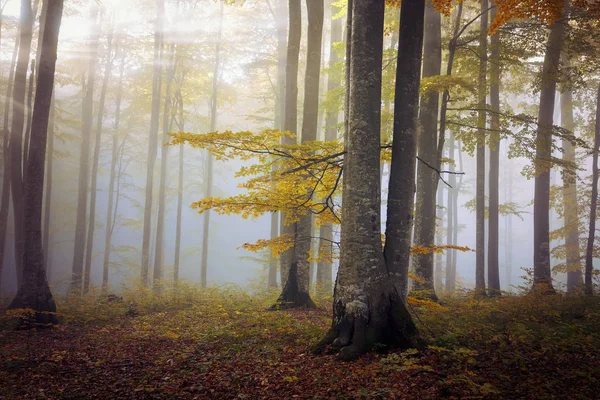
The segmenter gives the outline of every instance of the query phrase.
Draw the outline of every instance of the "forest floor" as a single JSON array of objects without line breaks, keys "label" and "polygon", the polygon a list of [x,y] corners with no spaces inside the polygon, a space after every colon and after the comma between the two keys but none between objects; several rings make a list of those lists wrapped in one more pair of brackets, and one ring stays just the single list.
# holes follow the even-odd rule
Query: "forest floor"
[{"label": "forest floor", "polygon": [[320,309],[314,310],[266,311],[274,295],[250,296],[237,289],[196,289],[184,286],[178,295],[125,294],[124,299],[111,302],[91,295],[80,298],[57,298],[62,324],[50,329],[14,330],[15,314],[5,314],[0,323],[0,399],[354,399],[435,399],[439,398],[542,399],[599,399],[600,393],[600,299],[559,296],[504,296],[499,299],[475,299],[467,295],[444,299],[442,306],[411,299],[411,312],[429,347],[421,351],[370,353],[355,362],[337,362],[332,355],[314,356],[307,349],[325,333],[330,323],[330,298],[317,299]]}]

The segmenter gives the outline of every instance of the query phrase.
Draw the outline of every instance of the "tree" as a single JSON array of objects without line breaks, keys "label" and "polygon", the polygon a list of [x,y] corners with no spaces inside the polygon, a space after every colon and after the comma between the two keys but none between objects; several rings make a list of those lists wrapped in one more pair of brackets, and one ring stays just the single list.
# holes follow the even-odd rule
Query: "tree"
[{"label": "tree", "polygon": [[534,271],[533,290],[541,289],[543,293],[553,293],[554,289],[552,283],[549,247],[550,242],[549,233],[549,209],[552,132],[556,85],[560,56],[565,34],[565,21],[557,21],[550,26],[550,32],[542,69],[540,98],[538,120],[538,126],[536,138],[535,165],[534,224]]},{"label": "tree", "polygon": [[480,31],[479,44],[479,65],[478,88],[478,108],[477,157],[476,200],[476,291],[478,295],[485,295],[485,225],[485,152],[487,112],[486,113],[487,103],[486,99],[487,91],[487,54],[488,16],[488,0],[481,0],[481,7]]},{"label": "tree", "polygon": [[96,131],[94,148],[91,173],[91,182],[90,203],[89,218],[87,236],[84,276],[84,293],[88,292],[90,284],[90,280],[94,238],[96,214],[97,180],[98,176],[98,168],[103,127],[103,122],[106,94],[108,83],[112,73],[112,52],[113,34],[111,30],[107,37],[107,41],[106,62],[104,70],[104,78],[102,84],[98,106]]},{"label": "tree", "polygon": [[24,111],[27,70],[29,62],[29,55],[31,47],[33,18],[30,0],[21,0],[19,48],[17,61],[13,84],[12,111],[12,119],[10,143],[10,169],[11,183],[10,188],[12,195],[13,211],[15,231],[15,258],[17,269],[17,285],[21,285],[23,254],[23,242],[24,238],[23,225],[24,210],[23,205],[24,200],[23,193],[22,144],[23,146]]},{"label": "tree", "polygon": [[141,273],[141,283],[144,287],[148,284],[150,247],[151,239],[153,193],[154,173],[154,169],[157,153],[159,123],[162,80],[162,67],[160,57],[162,47],[162,43],[164,4],[164,0],[157,0],[157,17],[155,25],[154,38],[153,77],[151,111],[151,119],[148,146],[144,210],[144,222],[142,244]]},{"label": "tree", "polygon": [[[418,143],[418,157],[428,164],[419,163],[417,170],[417,190],[415,207],[414,242],[416,246],[430,247],[434,244],[436,220],[436,207],[435,190],[438,177],[434,170],[429,166],[437,165],[437,128],[439,105],[439,97],[438,92],[422,95],[419,119],[421,128]],[[441,75],[441,14],[436,12],[432,3],[427,2],[425,11],[424,52],[422,79]],[[434,253],[430,252],[424,254],[418,254],[413,257],[412,264],[416,275],[419,279],[414,281],[413,290],[418,292],[420,296],[426,297],[437,300],[434,285],[434,269],[433,265]]]},{"label": "tree", "polygon": [[[563,139],[562,144],[564,151],[563,158],[565,165],[562,171],[563,177],[563,206],[565,235],[567,277],[567,290],[572,294],[583,281],[582,276],[579,246],[579,234],[578,230],[579,220],[577,202],[577,178],[576,171],[573,171],[573,165],[575,162],[575,149],[569,140]],[[561,126],[571,132],[575,132],[575,126],[573,112],[573,95],[571,87],[563,85],[560,96],[561,118]],[[569,57],[564,51],[561,56],[564,65],[569,66]]]},{"label": "tree", "polygon": [[[499,156],[500,140],[500,84],[501,80],[500,59],[500,33],[498,32],[491,36],[490,81],[491,124],[490,129],[489,193],[488,252],[488,286],[490,295],[496,295],[500,294],[499,251],[499,180],[500,160]],[[491,19],[494,20],[496,13],[496,8],[492,6],[491,13]]]},{"label": "tree", "polygon": [[45,158],[49,116],[53,89],[58,39],[62,15],[63,4],[62,0],[49,1],[42,43],[43,48],[41,53],[32,124],[32,134],[30,152],[27,168],[27,178],[25,182],[24,227],[23,280],[16,296],[10,304],[9,309],[19,309],[30,308],[36,311],[35,318],[38,323],[56,323],[56,307],[46,279],[45,263],[42,245],[42,208],[44,181]]},{"label": "tree", "polygon": [[[302,144],[316,141],[318,118],[319,90],[323,22],[324,16],[323,0],[306,0],[308,21],[307,40],[307,52],[308,56],[305,75],[305,86],[302,128]],[[277,303],[277,307],[316,307],[309,294],[310,278],[309,273],[310,269],[309,254],[311,248],[312,216],[310,212],[300,216],[295,228],[294,244],[292,258],[287,279]],[[309,200],[313,193],[307,193]]]},{"label": "tree", "polygon": [[[424,0],[414,0],[402,2],[395,88],[393,141],[388,193],[384,256],[388,270],[401,298],[405,299],[407,295],[409,262],[413,213],[417,143],[417,130],[419,95],[425,4]],[[354,23],[353,29],[357,27]]]},{"label": "tree", "polygon": [[[349,85],[350,99],[349,104],[347,153],[344,167],[343,214],[341,232],[341,258],[334,294],[332,326],[322,340],[316,344],[313,350],[320,353],[329,343],[333,351],[339,351],[338,358],[344,360],[354,359],[370,349],[377,343],[405,347],[411,347],[417,345],[418,333],[396,289],[395,281],[390,278],[381,249],[380,212],[379,147],[380,118],[384,7],[383,2],[374,0],[352,2],[351,64]],[[422,31],[424,1],[413,1],[405,0],[402,5],[403,21],[413,21],[420,18]],[[401,41],[409,42],[407,36],[401,32]],[[417,39],[415,45],[420,55],[421,44]],[[402,29],[412,25],[407,22]]]},{"label": "tree", "polygon": [[[221,3],[219,19],[219,25],[215,50],[215,59],[212,83],[211,110],[210,123],[210,131],[213,132],[216,130],[217,122],[217,108],[219,79],[221,64],[221,50],[223,17],[224,13],[223,3]],[[208,245],[210,236],[209,230],[210,228],[210,210],[206,210],[203,216],[203,235],[202,248],[201,271],[201,286],[205,287],[207,283],[208,255],[209,247]],[[213,161],[212,156],[208,151],[206,155],[205,193],[208,198],[212,195],[213,167]]]},{"label": "tree", "polygon": [[590,210],[589,230],[586,251],[585,276],[585,291],[586,295],[592,295],[593,293],[592,277],[593,271],[593,258],[596,229],[597,202],[598,196],[598,179],[599,175],[598,164],[598,154],[600,151],[600,86],[598,90],[596,111],[595,128],[592,168],[592,194]]},{"label": "tree", "polygon": [[82,77],[82,84],[85,95],[82,104],[82,118],[83,122],[82,131],[82,138],[80,152],[79,169],[77,210],[71,284],[71,292],[76,294],[81,292],[84,275],[84,258],[86,250],[86,224],[94,221],[87,221],[87,213],[90,145],[93,120],[93,100],[96,75],[98,41],[99,33],[99,25],[96,20],[97,18],[97,8],[93,7],[91,14],[91,18],[93,25],[92,31],[89,41],[89,49],[90,53],[87,81]]}]

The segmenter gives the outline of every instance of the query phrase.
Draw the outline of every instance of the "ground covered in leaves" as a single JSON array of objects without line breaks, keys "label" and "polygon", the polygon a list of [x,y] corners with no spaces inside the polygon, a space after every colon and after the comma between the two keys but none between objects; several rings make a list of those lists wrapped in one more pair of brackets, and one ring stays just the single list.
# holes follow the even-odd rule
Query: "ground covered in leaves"
[{"label": "ground covered in leaves", "polygon": [[251,296],[236,288],[204,289],[182,286],[178,295],[169,292],[156,296],[138,291],[125,293],[122,300],[91,295],[82,298],[58,299],[62,323],[53,329],[13,330],[17,315],[5,313],[0,325],[0,398],[5,399],[176,399],[435,399],[439,398],[542,399],[597,399],[600,381],[600,303],[597,299],[556,296],[504,296],[500,299],[476,299],[467,295],[443,300],[442,306],[417,300],[411,300],[411,311],[429,347],[418,351],[371,353],[357,361],[346,363],[336,361],[332,355],[313,356],[307,348],[322,336],[330,323],[330,299],[318,298],[319,310],[266,311],[277,294]]}]

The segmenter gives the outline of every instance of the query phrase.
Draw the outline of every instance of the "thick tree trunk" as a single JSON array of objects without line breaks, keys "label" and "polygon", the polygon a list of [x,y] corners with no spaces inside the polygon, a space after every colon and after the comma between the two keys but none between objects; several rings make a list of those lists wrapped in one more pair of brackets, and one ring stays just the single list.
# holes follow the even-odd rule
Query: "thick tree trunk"
[{"label": "thick tree trunk", "polygon": [[32,37],[33,18],[30,0],[21,0],[20,32],[19,39],[19,49],[13,85],[13,103],[10,148],[10,164],[11,186],[15,232],[15,256],[17,271],[17,285],[21,286],[24,239],[23,222],[24,212],[23,203],[24,199],[23,194],[22,141],[24,122],[24,109],[27,73]]},{"label": "thick tree trunk", "polygon": [[148,284],[150,257],[150,252],[152,225],[153,190],[154,178],[154,169],[157,153],[159,123],[162,81],[162,67],[160,61],[160,56],[162,45],[162,34],[164,6],[164,0],[157,0],[157,15],[154,36],[153,78],[150,131],[149,134],[148,151],[146,171],[146,185],[144,211],[144,225],[142,243],[141,276],[141,283],[144,287]]},{"label": "thick tree trunk", "polygon": [[[563,139],[562,144],[564,151],[563,156],[563,160],[572,166],[563,169],[563,206],[565,237],[567,276],[567,290],[570,294],[576,292],[583,282],[580,256],[579,241],[579,218],[577,206],[577,177],[576,172],[572,167],[576,161],[575,156],[575,149],[569,140]],[[575,126],[573,114],[573,108],[572,89],[568,87],[562,91],[560,96],[561,114],[561,126],[567,130],[574,134],[575,130]],[[561,57],[566,66],[569,64],[569,59],[567,54],[563,52]]]},{"label": "thick tree trunk", "polygon": [[[218,90],[220,67],[223,14],[224,13],[223,4],[221,4],[219,25],[217,41],[215,51],[215,60],[212,84],[211,111],[210,132],[216,131],[218,113]],[[206,210],[203,215],[203,234],[201,262],[201,286],[206,288],[207,282],[208,256],[210,232],[210,210]],[[205,180],[205,197],[212,197],[213,175],[213,156],[207,151],[206,156],[207,158]]]},{"label": "thick tree trunk", "polygon": [[[285,88],[285,109],[283,130],[292,133],[296,133],[297,129],[297,116],[298,112],[297,107],[298,88],[297,79],[298,74],[300,45],[302,25],[301,10],[301,0],[289,0],[288,4],[289,24],[287,48]],[[293,253],[293,249],[289,249],[280,255],[280,275],[282,287],[284,286],[288,278],[288,270],[292,261]],[[280,231],[281,235],[295,237],[295,224],[289,224],[285,222],[286,214],[282,211],[280,223]],[[287,145],[291,145],[296,144],[296,139],[285,136],[282,139],[282,144]]]},{"label": "thick tree trunk", "polygon": [[[499,133],[500,127],[500,81],[501,77],[500,64],[500,35],[497,31],[491,38],[490,81],[491,124],[490,145],[489,186],[489,217],[488,228],[489,232],[488,243],[488,287],[490,295],[500,295],[499,253],[499,177],[500,161],[499,157],[500,137]],[[491,13],[491,21],[495,20],[496,8],[492,8]]]},{"label": "thick tree trunk", "polygon": [[56,307],[47,282],[42,245],[42,208],[45,158],[49,116],[53,89],[58,37],[62,14],[63,0],[55,0],[49,5],[46,17],[46,26],[42,42],[43,48],[41,56],[32,126],[32,133],[31,150],[28,165],[27,181],[25,183],[25,203],[24,224],[25,238],[23,258],[23,282],[9,308],[13,309],[30,308],[36,311],[36,322],[45,324],[57,322],[55,311]]},{"label": "thick tree trunk", "polygon": [[92,165],[91,178],[90,204],[88,228],[87,234],[86,249],[83,289],[85,294],[89,291],[91,270],[94,241],[97,188],[97,183],[98,169],[101,141],[103,125],[104,109],[108,82],[111,76],[112,70],[112,47],[113,33],[109,32],[107,42],[107,60],[105,66],[105,73],[102,85],[98,106],[96,132]]},{"label": "thick tree trunk", "polygon": [[166,69],[166,86],[163,113],[163,133],[161,151],[161,161],[158,200],[158,207],[156,231],[156,239],[154,263],[153,278],[155,289],[160,290],[160,282],[163,278],[164,260],[164,233],[166,198],[166,187],[167,169],[169,146],[167,146],[169,139],[170,124],[173,118],[170,116],[171,94],[171,87],[175,72],[175,44],[171,44],[168,66]]},{"label": "thick tree trunk", "polygon": [[23,153],[23,181],[26,181],[26,176],[27,170],[26,170],[28,154],[29,153],[31,130],[31,123],[33,111],[34,78],[35,76],[35,66],[36,68],[35,60],[31,60],[30,65],[30,72],[28,81],[27,100],[27,122],[24,134]]},{"label": "thick tree trunk", "polygon": [[[325,253],[325,256],[318,262],[316,282],[317,288],[329,293],[331,289],[332,277],[332,254],[333,226],[330,222],[320,227],[320,235],[319,251]],[[334,69],[335,64],[340,61],[334,45],[342,41],[342,18],[335,19],[333,18],[339,11],[338,7],[330,3],[331,15],[331,25],[330,48],[329,69],[327,91],[333,91],[341,85],[341,77]],[[325,141],[336,140],[338,135],[337,126],[340,112],[336,111],[328,112],[325,117]]]},{"label": "thick tree trunk", "polygon": [[593,274],[593,258],[594,246],[596,235],[596,217],[597,213],[598,185],[599,172],[598,165],[598,155],[600,151],[600,87],[598,88],[595,133],[593,155],[592,174],[592,180],[590,212],[589,229],[586,251],[585,276],[585,295],[593,295],[593,284],[592,280]]},{"label": "thick tree trunk", "polygon": [[[365,0],[353,3],[351,77],[348,83],[350,93],[347,152],[344,165],[343,215],[341,233],[341,259],[334,294],[332,327],[322,340],[314,347],[313,351],[321,351],[331,342],[331,351],[339,351],[338,358],[344,360],[354,359],[372,348],[376,343],[406,348],[417,345],[418,333],[389,275],[381,250],[380,210],[381,190],[379,179],[381,79],[383,38],[384,1]],[[411,15],[411,7],[416,8],[416,17],[420,14],[422,23],[424,2],[404,0],[403,5],[403,16]],[[421,43],[416,43],[420,53]],[[414,97],[418,101],[418,91]]]},{"label": "thick tree trunk", "polygon": [[[116,96],[115,116],[112,139],[111,162],[109,183],[108,196],[108,205],[106,217],[105,238],[103,265],[102,292],[106,293],[108,289],[110,259],[112,243],[111,244],[113,228],[115,221],[113,213],[117,161],[119,149],[118,133],[120,121],[120,117],[122,97],[122,87],[124,74],[125,60],[125,56],[122,55],[119,71],[119,78]],[[118,43],[115,52],[116,55],[120,54]]]},{"label": "thick tree trunk", "polygon": [[478,119],[477,148],[476,157],[477,163],[476,186],[476,273],[475,286],[476,294],[484,297],[486,284],[485,279],[485,165],[487,114],[486,110],[487,106],[486,96],[487,94],[487,50],[488,20],[488,0],[481,0],[481,7],[479,51],[478,102]]},{"label": "thick tree trunk", "polygon": [[[72,273],[72,278],[70,291],[75,294],[81,293],[84,274],[84,262],[86,239],[86,224],[94,221],[87,221],[87,213],[90,146],[93,118],[93,97],[96,74],[99,27],[96,20],[97,16],[97,9],[93,9],[91,19],[93,24],[95,25],[92,31],[89,48],[90,56],[87,84],[83,85],[85,88],[85,95],[82,105],[82,118],[83,122],[79,169],[78,188],[78,197]],[[87,249],[88,253],[92,249]]]},{"label": "thick tree trunk", "polygon": [[556,81],[558,73],[558,67],[565,34],[565,22],[559,20],[550,26],[550,32],[544,60],[541,81],[541,87],[536,144],[534,210],[534,269],[533,290],[540,290],[544,293],[554,293],[550,266],[549,209],[552,130],[556,87]]},{"label": "thick tree trunk", "polygon": [[[421,160],[425,161],[428,165],[422,162],[417,165],[417,190],[415,208],[414,235],[414,245],[429,248],[433,246],[435,238],[436,214],[436,190],[438,177],[435,171],[429,166],[437,165],[437,128],[439,105],[439,97],[437,92],[425,94],[421,99],[421,106],[419,120],[421,127],[418,143],[418,154]],[[433,3],[427,2],[425,12],[423,78],[440,75],[441,71],[441,16],[434,8]],[[423,281],[415,280],[412,290],[419,296],[437,300],[434,285],[434,252],[429,252],[425,254],[415,254],[412,259],[415,275]]]},{"label": "thick tree trunk", "polygon": [[[308,21],[307,38],[307,62],[305,76],[305,85],[301,143],[313,141],[317,139],[319,92],[324,8],[322,0],[306,0]],[[312,241],[312,215],[310,213],[301,216],[296,225],[296,231],[293,251],[292,262],[289,268],[288,278],[276,305],[278,307],[290,308],[301,307],[316,307],[309,294],[310,284],[310,264],[308,260]],[[307,193],[308,198],[313,193]]]},{"label": "thick tree trunk", "polygon": [[[408,287],[408,277],[415,184],[415,167],[417,147],[417,129],[421,64],[424,24],[425,0],[410,0],[402,3],[395,89],[394,125],[387,208],[386,236],[384,255],[388,271],[402,299],[406,299]],[[358,27],[354,23],[353,30]]]}]

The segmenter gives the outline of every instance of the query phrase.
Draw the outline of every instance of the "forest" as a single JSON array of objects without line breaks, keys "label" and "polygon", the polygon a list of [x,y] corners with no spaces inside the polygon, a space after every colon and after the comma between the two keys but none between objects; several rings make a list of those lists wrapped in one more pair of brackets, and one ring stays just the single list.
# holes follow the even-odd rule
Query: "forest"
[{"label": "forest", "polygon": [[600,140],[600,0],[0,0],[0,399],[597,399],[600,377],[600,229],[597,225]]}]

